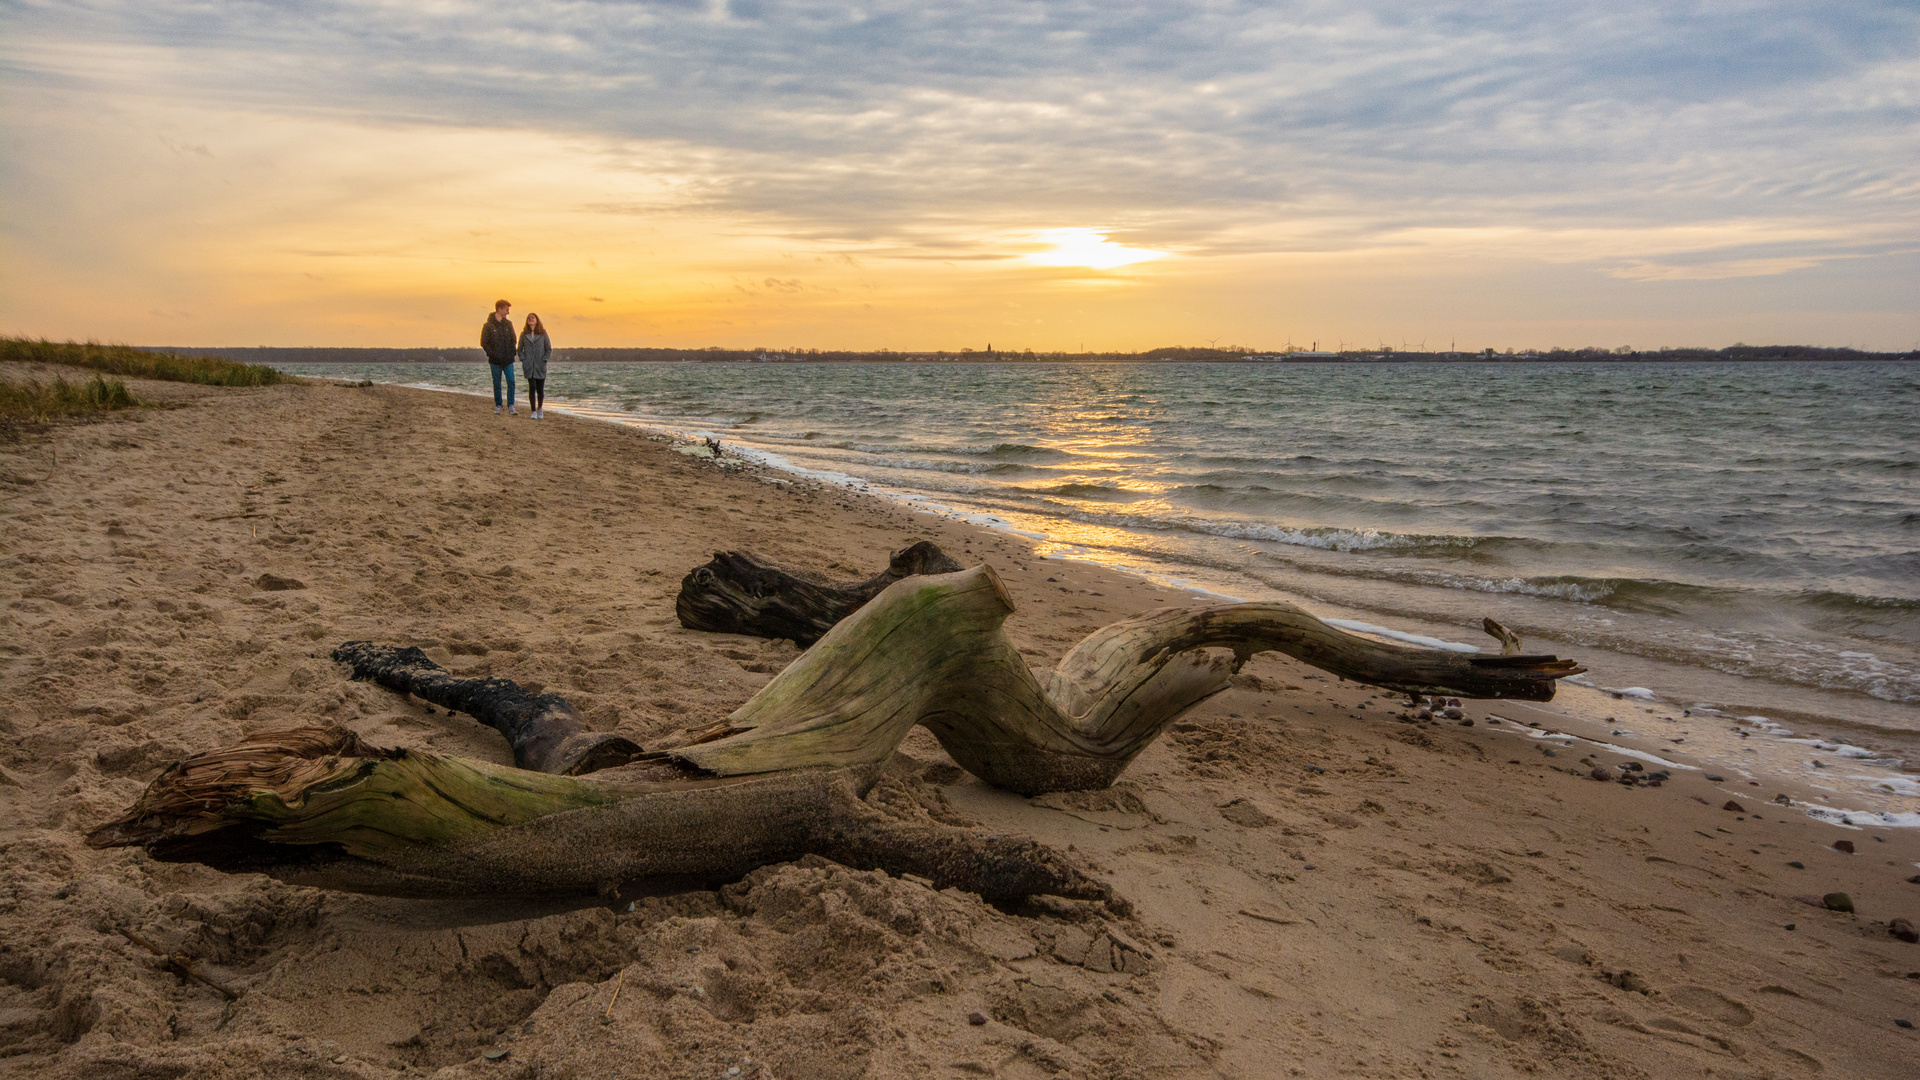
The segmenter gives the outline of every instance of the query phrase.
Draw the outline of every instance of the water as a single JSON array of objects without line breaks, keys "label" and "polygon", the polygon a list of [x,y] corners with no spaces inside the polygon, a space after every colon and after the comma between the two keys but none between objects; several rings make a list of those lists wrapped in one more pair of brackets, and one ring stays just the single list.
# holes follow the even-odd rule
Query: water
[{"label": "water", "polygon": [[[1292,598],[1326,614],[1407,634],[1468,644],[1483,615],[1501,620],[1537,647],[1579,656],[1599,686],[1652,688],[1663,700],[1790,724],[1920,761],[1920,400],[1920,367],[1907,364],[1245,364],[1063,365],[1007,364],[568,364],[560,360],[547,386],[556,406],[722,441],[781,466],[829,476],[1034,535],[1048,555],[1089,559],[1233,596]],[[294,373],[486,391],[485,365],[286,365]]]}]

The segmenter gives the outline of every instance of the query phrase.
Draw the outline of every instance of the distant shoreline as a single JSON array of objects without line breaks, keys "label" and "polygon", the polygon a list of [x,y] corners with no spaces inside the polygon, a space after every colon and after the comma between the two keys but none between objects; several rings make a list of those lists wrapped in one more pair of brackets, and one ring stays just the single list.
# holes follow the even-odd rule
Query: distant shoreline
[{"label": "distant shoreline", "polygon": [[[1161,348],[1135,353],[1059,353],[960,351],[782,351],[755,349],[683,349],[632,347],[561,348],[555,359],[576,363],[692,362],[719,363],[1219,363],[1350,364],[1463,363],[1547,364],[1551,363],[1850,362],[1920,361],[1920,350],[1892,353],[1806,346],[1741,346],[1714,350],[1693,348],[1619,352],[1596,349],[1558,350],[1543,353],[1421,352],[1352,350],[1335,353],[1298,350],[1273,352],[1195,348]],[[485,359],[478,347],[434,348],[236,347],[140,346],[151,351],[218,358],[256,364],[321,363],[401,364],[406,363],[482,363]]]}]

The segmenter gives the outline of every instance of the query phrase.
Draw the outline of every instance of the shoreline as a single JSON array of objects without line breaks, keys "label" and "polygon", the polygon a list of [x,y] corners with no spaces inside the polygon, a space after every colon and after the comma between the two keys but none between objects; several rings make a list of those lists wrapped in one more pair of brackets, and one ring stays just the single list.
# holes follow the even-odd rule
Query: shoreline
[{"label": "shoreline", "polygon": [[[635,430],[568,417],[505,424],[472,398],[389,386],[298,385],[231,391],[141,382],[136,390],[173,408],[51,430],[42,444],[0,445],[0,580],[7,583],[0,689],[0,844],[10,884],[0,916],[0,1076],[301,1075],[460,1080],[507,1074],[890,1078],[935,1076],[1264,1077],[1275,1075],[1682,1077],[1754,1073],[1903,1077],[1920,1038],[1894,1021],[1920,1022],[1920,948],[1889,935],[1891,919],[1920,917],[1920,837],[1912,830],[1830,826],[1768,801],[1784,790],[1677,769],[1659,789],[1593,782],[1587,767],[1641,759],[1543,733],[1585,733],[1564,713],[1511,702],[1469,702],[1473,726],[1406,723],[1398,700],[1266,653],[1149,746],[1111,791],[1021,799],[960,774],[924,731],[903,743],[886,789],[998,831],[1029,835],[1083,862],[1135,905],[1126,917],[1052,904],[1005,911],[903,879],[802,862],[766,868],[728,889],[570,905],[403,901],[320,892],[79,843],[171,761],[256,731],[324,721],[346,725],[369,742],[505,762],[505,742],[470,721],[341,677],[325,651],[354,637],[416,644],[453,671],[534,682],[573,701],[592,725],[651,745],[724,716],[798,654],[789,643],[683,631],[671,611],[680,576],[725,546],[842,577],[866,576],[908,538],[930,538],[964,563],[991,562],[1016,602],[1007,632],[1035,665],[1048,666],[1094,627],[1194,596],[1087,563],[1040,557],[1025,540],[815,483],[766,483],[710,465]],[[169,972],[113,928],[186,954],[241,995],[236,1003]],[[1550,708],[1623,703],[1569,687]],[[1846,891],[1853,915],[1801,901]]]},{"label": "shoreline", "polygon": [[[1648,700],[1670,714],[1690,711],[1725,719],[1720,732],[1695,736],[1692,724],[1679,737],[1692,738],[1708,764],[1802,792],[1821,790],[1825,801],[1824,810],[1836,823],[1853,816],[1877,818],[1884,827],[1920,828],[1920,733],[1779,704],[1777,698],[1820,695],[1799,686],[1770,686],[1750,677],[1709,669],[1684,669],[1696,683],[1718,684],[1733,692],[1752,687],[1744,696],[1714,702],[1664,688],[1657,675],[1673,663],[1605,649],[1608,655],[1625,658],[1641,674],[1651,674],[1656,693]],[[739,459],[780,479],[799,478],[886,501],[914,512],[967,524],[1050,546],[1046,559],[1097,566],[1158,587],[1229,602],[1246,599],[1230,585],[1207,579],[1204,566],[1192,577],[1099,558],[1092,550],[1017,526],[997,514],[972,512],[944,504],[937,496],[906,492],[850,474],[802,467],[775,451],[725,442],[731,432],[709,427],[669,428],[626,413],[561,401],[554,411],[691,443],[710,438],[721,441]],[[1335,625],[1391,642],[1468,651],[1484,651],[1479,645],[1449,637],[1430,619],[1404,613],[1354,608],[1269,585],[1264,588],[1316,611]],[[1878,771],[1849,774],[1844,790],[1821,784],[1819,758],[1797,753],[1793,747],[1828,743],[1874,751],[1866,761],[1855,760],[1854,766]],[[1592,649],[1563,636],[1550,634],[1534,639],[1540,647],[1575,654]],[[391,384],[438,393],[484,397],[488,392],[422,384]],[[1673,732],[1644,732],[1632,737],[1652,745],[1674,738]],[[1607,710],[1602,701],[1579,711],[1596,725]],[[1386,616],[1408,626],[1425,625],[1425,630],[1395,629],[1370,621]],[[1759,774],[1742,765],[1743,755],[1761,745],[1768,750],[1754,755]],[[1582,677],[1571,683],[1604,695],[1614,691]],[[1739,703],[1755,699],[1777,699],[1761,707]],[[1900,708],[1900,702],[1881,702],[1880,708]]]}]

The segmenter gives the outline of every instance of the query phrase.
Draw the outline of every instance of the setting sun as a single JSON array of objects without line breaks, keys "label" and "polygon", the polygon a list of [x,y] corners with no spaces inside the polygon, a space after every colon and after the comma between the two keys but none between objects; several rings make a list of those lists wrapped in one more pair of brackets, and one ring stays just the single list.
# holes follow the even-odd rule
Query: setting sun
[{"label": "setting sun", "polygon": [[1168,252],[1128,246],[1109,241],[1105,232],[1086,228],[1060,228],[1039,232],[1034,239],[1049,245],[1051,249],[1028,256],[1028,262],[1045,266],[1082,267],[1093,269],[1111,269],[1167,257]]}]

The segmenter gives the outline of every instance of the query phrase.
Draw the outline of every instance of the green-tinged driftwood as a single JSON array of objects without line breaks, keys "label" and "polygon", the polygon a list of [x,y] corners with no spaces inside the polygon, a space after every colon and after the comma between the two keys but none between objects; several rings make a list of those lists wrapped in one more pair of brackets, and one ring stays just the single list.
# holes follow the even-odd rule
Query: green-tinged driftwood
[{"label": "green-tinged driftwood", "polygon": [[1024,794],[1106,787],[1178,714],[1228,686],[1230,676],[1255,652],[1278,651],[1342,677],[1408,693],[1550,701],[1557,679],[1585,670],[1572,661],[1537,655],[1483,656],[1385,643],[1340,630],[1285,602],[1240,603],[1156,612],[1116,622],[1084,639],[1051,671],[1037,677],[1001,628],[1014,606],[995,573],[984,566],[957,573],[905,580],[841,623],[708,735],[713,740],[673,751],[676,758],[718,774],[769,772],[805,763],[847,766],[881,761],[915,723],[928,727],[958,764],[986,781]]},{"label": "green-tinged driftwood", "polygon": [[895,582],[910,576],[950,573],[963,568],[931,541],[918,541],[893,554],[886,569],[864,581],[833,583],[811,573],[781,569],[741,551],[717,552],[710,562],[689,572],[683,579],[675,610],[683,626],[697,630],[791,639],[804,648],[814,643],[829,629]]},{"label": "green-tinged driftwood", "polygon": [[334,660],[348,666],[353,678],[372,682],[472,716],[500,732],[509,741],[517,767],[542,773],[581,774],[625,763],[641,752],[638,745],[617,735],[592,732],[570,703],[557,694],[533,694],[508,679],[463,679],[441,668],[416,647],[398,648],[361,641],[345,643],[331,654]]},{"label": "green-tinged driftwood", "polygon": [[716,778],[662,760],[602,771],[587,777],[548,775],[429,753],[370,747],[340,728],[307,728],[256,736],[244,743],[188,758],[163,772],[125,815],[88,835],[94,847],[143,846],[158,860],[200,862],[228,872],[260,872],[297,884],[400,896],[617,894],[620,889],[690,888],[738,879],[754,867],[816,854],[853,867],[911,874],[999,901],[1040,893],[1092,900],[1111,899],[1110,887],[1085,875],[1055,851],[1029,840],[940,825],[900,823],[861,801],[880,771],[874,767],[803,767],[767,775]]},{"label": "green-tinged driftwood", "polygon": [[[898,742],[917,723],[928,727],[960,765],[991,783],[1024,793],[1105,787],[1180,713],[1228,685],[1229,676],[1254,653],[1274,649],[1350,679],[1406,692],[1549,700],[1556,679],[1584,669],[1550,656],[1479,656],[1387,644],[1338,630],[1286,603],[1231,604],[1151,613],[1111,625],[1086,638],[1051,671],[1035,676],[1002,628],[1014,606],[994,572],[983,567],[900,581],[841,623],[725,720],[684,745],[640,754],[632,763],[578,777],[506,768],[424,753],[368,748],[337,729],[283,733],[189,759],[160,776],[128,814],[89,837],[98,846],[142,844],[156,855],[342,888],[398,893],[594,891],[636,881],[716,880],[809,852],[854,865],[909,872],[998,899],[1044,892],[1098,898],[1106,889],[1039,844],[940,826],[902,825],[859,801]],[[513,701],[502,680],[458,681],[392,649],[398,668],[432,677],[446,701],[471,701],[472,685]],[[342,650],[350,659],[384,655],[358,645]]]}]

